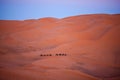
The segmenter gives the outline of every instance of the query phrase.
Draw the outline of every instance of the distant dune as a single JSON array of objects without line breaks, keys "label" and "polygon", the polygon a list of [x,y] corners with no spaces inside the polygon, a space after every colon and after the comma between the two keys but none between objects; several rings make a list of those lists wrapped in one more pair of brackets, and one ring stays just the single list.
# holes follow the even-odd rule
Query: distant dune
[{"label": "distant dune", "polygon": [[94,14],[92,15],[81,15],[68,17],[60,19],[50,17],[38,19],[25,20],[21,21],[17,20],[0,20],[0,80],[120,80],[120,14],[108,15],[110,14]]}]

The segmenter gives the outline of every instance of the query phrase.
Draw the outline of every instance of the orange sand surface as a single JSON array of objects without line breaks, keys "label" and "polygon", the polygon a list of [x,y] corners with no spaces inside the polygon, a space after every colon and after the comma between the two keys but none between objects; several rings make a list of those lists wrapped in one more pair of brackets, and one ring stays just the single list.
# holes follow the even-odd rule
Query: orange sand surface
[{"label": "orange sand surface", "polygon": [[[103,14],[94,14],[92,15],[81,15],[68,17],[60,19],[49,17],[47,18],[35,19],[19,21],[15,20],[0,20],[0,80],[120,80],[120,14],[113,15]],[[56,54],[66,54],[66,56],[56,56]],[[50,54],[53,56],[48,56],[46,55]],[[41,54],[47,56],[40,56]]]}]

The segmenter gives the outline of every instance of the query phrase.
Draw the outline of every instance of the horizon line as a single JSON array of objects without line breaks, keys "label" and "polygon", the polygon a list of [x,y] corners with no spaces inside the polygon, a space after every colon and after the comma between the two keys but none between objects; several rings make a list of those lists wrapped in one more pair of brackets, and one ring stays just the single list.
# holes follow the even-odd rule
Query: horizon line
[{"label": "horizon line", "polygon": [[32,20],[36,20],[46,18],[51,18],[62,19],[70,17],[78,16],[82,16],[93,15],[120,15],[120,13],[88,13],[84,14],[81,14],[68,16],[60,18],[51,16],[42,17],[38,18],[32,18],[20,19],[0,19],[0,21],[3,20],[8,20],[15,21],[19,21]]}]

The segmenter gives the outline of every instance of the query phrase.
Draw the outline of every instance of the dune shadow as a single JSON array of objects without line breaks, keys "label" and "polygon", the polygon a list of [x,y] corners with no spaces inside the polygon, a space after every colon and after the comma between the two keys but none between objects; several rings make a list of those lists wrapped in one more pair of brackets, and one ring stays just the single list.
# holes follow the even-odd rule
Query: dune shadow
[{"label": "dune shadow", "polygon": [[[72,66],[71,69],[73,70],[77,70],[84,73],[91,75],[95,77],[104,78],[108,78],[119,77],[120,75],[120,69],[118,68],[109,68],[101,69],[103,68],[98,68],[94,69],[96,68],[92,69],[86,68],[82,66],[77,66],[79,65],[76,66]],[[83,63],[82,65],[84,65]]]}]

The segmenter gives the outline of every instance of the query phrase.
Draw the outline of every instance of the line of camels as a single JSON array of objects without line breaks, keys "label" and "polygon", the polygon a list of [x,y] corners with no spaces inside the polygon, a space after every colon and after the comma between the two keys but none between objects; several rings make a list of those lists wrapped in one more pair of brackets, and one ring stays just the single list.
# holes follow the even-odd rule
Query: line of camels
[{"label": "line of camels", "polygon": [[[59,53],[61,54],[55,54],[55,56],[67,56],[67,54],[63,54]],[[51,54],[42,54],[39,56],[54,56]]]}]

